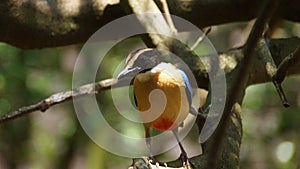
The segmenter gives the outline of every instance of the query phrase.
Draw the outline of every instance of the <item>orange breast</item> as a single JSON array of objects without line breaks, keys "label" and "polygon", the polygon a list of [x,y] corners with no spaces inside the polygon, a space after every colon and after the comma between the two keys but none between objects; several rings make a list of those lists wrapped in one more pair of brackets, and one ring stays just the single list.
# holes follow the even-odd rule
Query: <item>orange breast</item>
[{"label": "orange breast", "polygon": [[178,75],[175,68],[172,73],[160,72],[148,72],[137,75],[134,81],[134,91],[136,98],[138,107],[141,117],[142,121],[149,126],[162,131],[174,129],[176,127],[185,119],[189,112],[189,105],[187,97],[185,91],[185,87],[184,83],[181,78],[181,76],[176,76]]}]

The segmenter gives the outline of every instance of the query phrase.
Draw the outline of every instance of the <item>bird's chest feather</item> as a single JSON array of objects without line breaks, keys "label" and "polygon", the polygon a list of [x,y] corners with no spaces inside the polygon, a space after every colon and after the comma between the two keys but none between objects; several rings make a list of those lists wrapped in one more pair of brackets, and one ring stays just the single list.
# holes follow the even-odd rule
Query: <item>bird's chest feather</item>
[{"label": "bird's chest feather", "polygon": [[179,74],[176,74],[177,72],[171,74],[167,72],[162,71],[157,73],[148,72],[137,75],[134,81],[134,91],[137,102],[137,105],[140,112],[141,118],[144,122],[153,127],[160,130],[165,130],[172,129],[182,122],[186,117],[189,111],[189,106],[187,98],[185,91],[185,86],[183,81]]}]

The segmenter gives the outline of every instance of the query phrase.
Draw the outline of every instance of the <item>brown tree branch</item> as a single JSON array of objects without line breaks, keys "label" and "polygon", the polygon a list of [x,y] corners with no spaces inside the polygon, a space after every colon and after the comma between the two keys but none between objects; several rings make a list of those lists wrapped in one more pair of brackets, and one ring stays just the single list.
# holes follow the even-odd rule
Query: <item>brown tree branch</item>
[{"label": "brown tree branch", "polygon": [[28,106],[23,107],[18,109],[19,110],[14,111],[9,114],[1,116],[0,119],[0,124],[20,117],[36,111],[39,111],[44,112],[51,107],[57,104],[59,104],[68,101],[73,98],[77,98],[82,96],[94,94],[99,93],[104,90],[108,89],[113,85],[117,85],[117,82],[112,79],[107,79],[99,82],[85,85],[73,90],[60,92],[52,95],[45,99],[35,104]]},{"label": "brown tree branch", "polygon": [[[27,49],[53,47],[85,42],[98,28],[115,19],[126,15],[118,0],[102,1],[88,1],[84,0],[74,1],[57,1],[33,0],[29,1],[25,0],[2,0],[0,3],[0,41],[8,43],[21,48]],[[248,21],[256,17],[259,9],[263,1],[259,0],[216,0],[212,1],[208,0],[168,0],[170,13],[184,18],[191,22],[199,27],[205,27],[220,24],[241,21]],[[279,6],[279,9],[275,16],[288,20],[298,22],[300,21],[300,1],[296,0],[283,1]],[[176,28],[182,32],[185,28],[178,27],[175,22]],[[112,39],[115,37],[102,37],[108,39]]]},{"label": "brown tree branch", "polygon": [[[44,111],[52,106],[69,100],[73,97],[77,97],[89,94],[93,94],[97,91],[98,93],[105,89],[109,88],[112,83],[112,79],[107,79],[94,84],[90,84],[80,87],[76,90],[72,91],[66,91],[54,94],[43,100],[35,104],[21,108],[4,116],[0,117],[0,123],[14,119],[35,111]],[[287,67],[286,76],[296,75],[300,75],[300,54],[299,50],[300,44],[300,38],[293,37],[295,38],[281,39],[274,39],[270,41],[270,51],[276,60],[276,62],[280,64],[282,61],[287,62],[286,60],[288,59],[288,65],[284,66]],[[266,59],[262,59],[266,56],[259,48],[255,50],[255,66],[251,70],[247,86],[260,83],[271,82],[272,80],[268,75],[266,67]],[[242,47],[234,49],[219,54],[220,60],[220,67],[225,70],[227,76],[231,74],[238,66],[243,57]],[[202,88],[207,88],[208,80],[205,76],[206,72],[204,72],[195,74],[195,78],[196,78],[198,82],[198,86]],[[193,72],[200,72],[203,71],[199,69],[197,70],[195,66],[191,65]],[[190,63],[198,63],[194,61],[195,58],[190,58]],[[203,59],[204,61],[207,59]]]},{"label": "brown tree branch", "polygon": [[[108,89],[110,89],[112,84],[117,85],[123,85],[120,82],[116,83],[111,79],[107,79],[93,84],[88,84],[71,91],[67,91],[54,94],[43,100],[35,104],[22,108],[7,115],[0,117],[0,124],[26,115],[35,111],[45,111],[55,105],[68,101],[73,98],[77,98],[85,95],[96,94]],[[290,38],[288,39],[275,39],[270,41],[270,51],[276,59],[277,63],[280,63],[288,57],[290,61],[289,64],[286,75],[289,76],[296,74],[300,74],[300,53],[295,51],[300,47],[300,38]],[[238,157],[241,138],[242,133],[241,129],[242,129],[240,122],[240,109],[238,105],[234,109],[226,134],[227,134],[222,144],[223,148],[221,149],[226,151],[222,152],[225,158],[222,160],[220,164],[234,165],[234,164],[238,163]],[[268,75],[265,65],[267,64],[264,59],[265,55],[259,47],[255,49],[255,67],[252,67],[247,86],[259,83],[271,82],[272,80]],[[220,67],[224,68],[228,77],[229,75],[236,71],[243,57],[243,47],[234,49],[219,55],[220,59]],[[208,158],[207,155],[212,146],[211,142],[216,137],[214,136],[203,145],[204,151],[204,155],[191,158],[190,161],[199,168],[204,168]],[[195,78],[198,80],[202,80],[202,87],[206,88],[208,84],[208,79],[201,79],[206,72],[202,72],[202,74],[195,74]],[[168,166],[179,166],[178,160],[174,162],[168,163]],[[192,70],[196,72],[200,72],[200,70]],[[196,68],[195,66],[191,65],[191,67]],[[195,58],[189,58],[193,60]],[[229,147],[231,151],[228,151]]]},{"label": "brown tree branch", "polygon": [[262,6],[260,14],[257,19],[254,25],[243,50],[244,57],[239,64],[239,68],[237,72],[238,73],[231,77],[233,78],[229,85],[228,93],[226,98],[226,102],[222,117],[219,125],[216,131],[216,137],[212,143],[214,145],[209,154],[208,162],[206,168],[209,168],[213,169],[217,168],[217,164],[219,163],[219,160],[215,160],[220,158],[222,144],[224,139],[226,135],[226,131],[228,127],[230,118],[231,117],[233,105],[237,103],[241,105],[245,91],[249,75],[254,64],[255,59],[253,58],[255,57],[254,53],[260,38],[262,38],[263,33],[266,26],[274,12],[277,8],[279,1],[267,0]]},{"label": "brown tree branch", "polygon": [[[35,104],[21,108],[7,115],[0,117],[0,124],[26,115],[35,111],[45,111],[55,105],[68,101],[73,98],[77,98],[85,95],[96,94],[108,89],[110,89],[112,84],[117,85],[123,85],[119,82],[117,83],[111,79],[107,79],[93,84],[88,84],[71,91],[62,92],[55,94]],[[225,166],[233,168],[238,162],[239,149],[242,135],[242,130],[240,116],[240,106],[237,105],[231,115],[230,121],[222,145],[222,159],[218,165]],[[289,76],[295,74],[300,74],[300,55],[297,51],[300,45],[300,38],[290,38],[288,39],[276,39],[270,41],[270,51],[276,59],[277,63],[285,62],[286,58],[289,58],[288,67],[286,75]],[[259,47],[255,49],[255,66],[251,70],[247,86],[254,84],[268,82],[272,81],[265,67],[267,59],[264,59],[265,53]],[[238,48],[219,55],[220,59],[220,66],[225,69],[227,76],[228,76],[237,70],[243,57],[243,48]],[[203,146],[204,154],[196,157],[190,158],[190,162],[197,168],[205,168],[207,160],[209,159],[208,154],[213,146],[212,141],[215,140],[216,134],[214,134]],[[182,164],[178,161],[170,162],[168,164],[169,167],[178,167]],[[202,75],[196,74],[196,79],[201,79],[206,72],[202,72]],[[203,87],[207,87],[208,83],[201,83]],[[196,68],[195,66],[191,65],[191,67]],[[201,70],[193,70],[198,72]],[[209,82],[205,78],[204,81]]]}]

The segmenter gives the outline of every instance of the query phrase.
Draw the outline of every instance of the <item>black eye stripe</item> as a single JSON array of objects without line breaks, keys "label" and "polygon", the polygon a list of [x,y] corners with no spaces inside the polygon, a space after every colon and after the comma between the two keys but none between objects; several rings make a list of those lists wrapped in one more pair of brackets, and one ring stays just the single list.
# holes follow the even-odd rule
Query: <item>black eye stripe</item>
[{"label": "black eye stripe", "polygon": [[144,73],[151,70],[151,68],[147,68],[149,69],[145,69],[139,72],[140,73]]},{"label": "black eye stripe", "polygon": [[128,64],[136,54],[137,53],[140,51],[144,49],[145,48],[140,48],[142,49],[139,49],[130,53],[127,57],[125,63]]},{"label": "black eye stripe", "polygon": [[139,49],[135,51],[130,53],[127,58],[126,60],[126,64],[129,66],[133,66],[135,61],[136,61],[136,60],[140,55],[145,53],[145,52],[153,50],[154,49],[148,48],[141,48],[143,49]]}]

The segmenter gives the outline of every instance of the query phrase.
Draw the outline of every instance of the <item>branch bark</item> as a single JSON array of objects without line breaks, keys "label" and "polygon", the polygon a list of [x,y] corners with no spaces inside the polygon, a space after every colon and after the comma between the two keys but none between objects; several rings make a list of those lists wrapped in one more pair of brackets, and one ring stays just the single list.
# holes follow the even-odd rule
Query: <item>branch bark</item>
[{"label": "branch bark", "polygon": [[[35,104],[21,108],[7,115],[0,117],[0,124],[10,120],[24,116],[35,111],[45,111],[55,105],[68,101],[73,98],[77,98],[85,95],[96,94],[108,89],[110,89],[111,85],[117,85],[115,81],[111,79],[107,79],[96,83],[86,85],[74,90],[56,93],[41,101]],[[222,152],[221,159],[218,164],[218,166],[227,166],[227,168],[236,168],[233,166],[237,166],[239,157],[239,152],[242,135],[241,115],[240,105],[236,104],[231,115],[228,127],[222,145]],[[288,76],[296,74],[300,74],[300,54],[297,49],[300,47],[300,38],[290,38],[288,39],[278,39],[270,40],[270,51],[274,57],[277,64],[284,63],[287,57],[289,61],[286,66],[286,75]],[[256,56],[254,62],[255,67],[251,69],[248,81],[247,86],[258,83],[271,82],[272,80],[268,74],[266,67],[266,61],[264,52],[257,47],[254,54]],[[220,59],[220,67],[224,68],[226,72],[226,76],[230,77],[236,71],[238,66],[243,58],[243,47],[234,49],[219,55]],[[213,136],[203,145],[204,155],[194,157],[189,160],[197,168],[205,168],[208,157],[208,153],[213,146],[212,143],[216,136]],[[206,72],[198,73],[201,72],[201,68],[191,65],[192,71],[199,72],[194,76],[205,89],[208,85],[208,80],[205,76]],[[173,167],[180,167],[180,160],[168,163],[168,166]],[[193,56],[189,62],[191,63],[198,64]],[[123,85],[119,81],[119,85]],[[185,59],[185,56],[181,56]]]},{"label": "branch bark", "polygon": [[17,118],[28,114],[37,111],[45,112],[46,110],[55,105],[58,104],[83,96],[88,95],[100,93],[102,91],[108,89],[113,85],[117,85],[117,82],[112,79],[105,79],[107,80],[103,80],[96,83],[89,84],[82,86],[78,87],[77,89],[56,93],[52,95],[47,98],[40,101],[38,103],[23,107],[18,109],[19,110],[14,111],[9,114],[1,116],[0,119],[0,124]]},{"label": "branch bark", "polygon": [[[34,0],[30,1],[24,0],[4,0],[0,2],[0,41],[5,42],[20,48],[27,49],[53,47],[85,42],[97,29],[109,22],[126,14],[120,4],[119,0],[102,1],[84,0],[73,1],[71,2],[65,0],[61,1],[56,1]],[[212,1],[208,0],[168,0],[170,13],[184,18],[191,22],[199,27],[205,27],[220,24],[241,21],[249,21],[257,16],[259,8],[263,1],[257,0],[250,1],[246,0],[216,0]],[[282,1],[276,14],[277,17],[296,22],[300,22],[300,1],[296,0]],[[184,28],[177,27],[178,31],[183,31]],[[115,37],[105,37],[103,38],[110,39]]]},{"label": "branch bark", "polygon": [[[0,116],[0,124],[7,121],[23,116],[27,114],[35,111],[39,111],[43,112],[54,105],[62,103],[81,96],[98,93],[110,88],[113,83],[113,79],[108,79],[98,82],[94,83],[85,85],[71,91],[65,91],[54,94],[43,100],[35,104],[28,106],[23,107],[7,115]],[[286,66],[286,76],[299,75],[300,73],[300,53],[298,49],[300,46],[300,38],[293,37],[295,38],[281,39],[276,39],[270,40],[270,51],[278,64],[285,62],[287,58],[289,61]],[[271,82],[272,80],[268,74],[266,67],[265,53],[258,48],[255,48],[255,59],[254,63],[255,67],[252,68],[249,76],[247,86],[260,83]],[[220,67],[225,70],[226,76],[230,76],[236,69],[243,58],[243,47],[230,50],[224,53],[219,53],[220,61]],[[191,65],[192,71],[197,73],[194,73],[200,88],[208,88],[208,79],[205,72],[200,68],[196,66]],[[198,61],[195,61],[193,56],[193,58],[188,58],[189,62],[197,65]],[[203,62],[208,61],[204,57]],[[184,55],[182,59],[186,59]]]},{"label": "branch bark", "polygon": [[[219,159],[222,145],[225,139],[226,131],[228,128],[230,120],[232,113],[233,106],[236,104],[241,104],[243,100],[248,80],[251,70],[254,64],[255,57],[254,53],[255,49],[259,47],[258,44],[259,40],[262,38],[263,32],[274,12],[277,8],[279,1],[266,0],[261,8],[260,13],[253,27],[245,45],[243,50],[242,50],[244,57],[240,63],[239,68],[235,76],[232,76],[232,80],[231,80],[227,94],[225,108],[219,125],[215,132],[216,133],[216,137],[212,143],[213,147],[209,153],[208,151],[208,163],[207,168],[216,169],[218,164],[219,164],[219,160],[215,160],[214,157]],[[239,165],[238,161],[235,166],[236,169]],[[229,168],[229,166],[225,165],[225,168]],[[264,57],[270,57],[268,55]],[[221,166],[217,168],[222,168]]]},{"label": "branch bark", "polygon": [[[80,97],[85,95],[101,93],[105,90],[110,89],[111,85],[116,83],[111,79],[107,79],[102,81],[91,84],[84,85],[72,91],[65,91],[54,94],[43,100],[35,104],[28,106],[22,108],[7,115],[0,116],[0,124],[10,120],[24,116],[35,111],[45,111],[53,106],[71,100],[69,99]],[[289,76],[297,74],[300,74],[300,54],[297,49],[299,48],[300,44],[300,38],[296,38],[280,39],[276,39],[270,40],[270,50],[277,63],[281,63],[283,61],[288,57],[290,61],[287,70],[286,75]],[[250,75],[248,81],[247,86],[260,83],[271,82],[272,80],[268,75],[265,64],[267,64],[263,58],[265,56],[260,49],[255,49],[255,58],[254,65],[257,65],[251,69]],[[230,76],[236,69],[243,58],[243,47],[234,49],[224,53],[219,54],[220,60],[220,67],[224,69],[226,73],[226,76]],[[205,72],[195,74],[195,78],[199,81],[200,87],[204,88],[208,88],[208,80],[205,75],[207,73]],[[201,70],[195,66],[190,66],[195,69],[191,71],[197,72],[201,72]],[[197,61],[191,60],[195,64],[197,64]],[[207,59],[203,59],[204,61]],[[122,85],[121,83],[118,85]]]},{"label": "branch bark", "polygon": [[[78,1],[79,3],[68,4],[64,0],[56,4],[51,1],[20,1],[7,0],[0,3],[0,10],[5,12],[0,17],[0,40],[24,48],[33,48],[59,46],[64,45],[82,42],[88,38],[96,29],[108,22],[118,17],[125,15],[123,11],[124,6],[120,5],[118,1],[111,2],[93,1]],[[207,26],[235,21],[248,20],[256,17],[258,8],[262,2],[253,0],[252,2],[235,0],[231,1],[223,1],[217,0],[218,2],[199,0],[201,1],[178,1],[169,1],[170,9],[171,13],[184,17],[200,27]],[[115,83],[113,79],[109,79],[93,84],[88,84],[72,91],[61,92],[53,95],[33,105],[21,108],[7,115],[0,117],[0,123],[14,119],[35,111],[45,111],[52,106],[81,96],[98,93],[110,88]],[[218,159],[217,168],[238,168],[238,157],[242,134],[242,128],[240,116],[240,104],[235,104],[229,116],[229,122],[225,138],[222,145],[222,156]],[[300,38],[271,40],[269,45],[270,51],[277,65],[284,63],[284,71],[287,75],[300,74],[300,54],[298,51],[300,44]],[[254,51],[256,57],[253,60],[255,67],[249,70],[249,78],[247,79],[246,86],[253,84],[267,82],[272,80],[268,73],[268,59],[265,59],[265,53],[257,46]],[[208,88],[207,72],[200,66],[197,63],[201,62],[198,57],[193,57],[191,52],[183,47],[177,49],[176,43],[164,41],[165,47],[172,48],[182,53],[183,60],[187,62],[191,68],[198,82],[199,87]],[[220,67],[225,68],[227,77],[233,77],[244,58],[244,47],[220,54]],[[295,0],[281,5],[275,16],[295,21],[299,21],[299,13],[295,7],[299,2]],[[197,168],[204,168],[207,166],[206,162],[212,158],[208,155],[214,146],[214,140],[220,135],[216,134],[204,146],[204,155],[190,159]],[[168,164],[170,166],[179,166],[176,161]],[[151,37],[152,43],[155,43],[155,38]],[[185,28],[177,27],[180,32]],[[105,37],[109,39],[115,37]],[[246,8],[252,10],[243,10]],[[143,8],[134,8],[138,10]],[[288,57],[289,62],[286,61]]]}]

